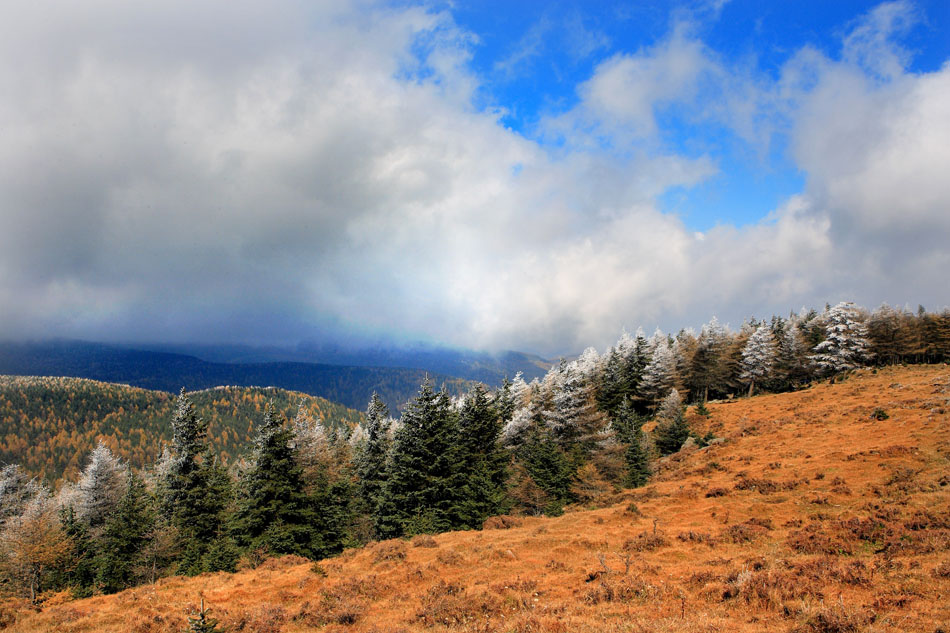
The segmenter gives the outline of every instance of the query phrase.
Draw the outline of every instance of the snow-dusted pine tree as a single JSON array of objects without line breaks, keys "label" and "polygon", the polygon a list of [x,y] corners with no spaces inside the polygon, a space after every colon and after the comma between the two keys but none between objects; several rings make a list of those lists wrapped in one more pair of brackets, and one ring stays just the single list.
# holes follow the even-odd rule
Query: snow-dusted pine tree
[{"label": "snow-dusted pine tree", "polygon": [[724,361],[728,350],[730,339],[730,333],[714,316],[710,322],[704,325],[696,342],[696,346],[689,364],[688,386],[694,400],[705,403],[708,399],[710,392],[721,395],[728,387],[728,367]]},{"label": "snow-dusted pine tree", "polygon": [[551,399],[551,408],[545,412],[545,421],[552,434],[563,447],[578,442],[585,442],[600,430],[597,425],[603,422],[602,416],[597,412],[591,392],[591,384],[577,363],[568,363],[560,369],[559,379],[553,382],[554,390]]},{"label": "snow-dusted pine tree", "polygon": [[89,462],[81,474],[78,483],[78,489],[76,513],[78,518],[85,521],[90,527],[95,528],[103,524],[118,504],[124,492],[125,486],[126,468],[107,446],[100,441],[90,455]]},{"label": "snow-dusted pine tree", "polygon": [[825,339],[814,347],[814,354],[809,358],[821,374],[830,375],[857,368],[866,362],[869,357],[868,333],[865,316],[860,308],[851,302],[842,302],[830,309],[825,316]]},{"label": "snow-dusted pine tree", "polygon": [[28,502],[43,488],[35,479],[28,477],[18,464],[9,464],[0,468],[0,527],[9,518],[21,514]]},{"label": "snow-dusted pine tree", "polygon": [[674,388],[668,393],[659,406],[656,413],[656,417],[658,421],[668,421],[673,419],[682,414],[683,410],[683,402],[678,390]]},{"label": "snow-dusted pine tree", "polygon": [[671,348],[667,341],[659,340],[654,348],[651,359],[644,369],[640,387],[641,396],[651,402],[656,403],[672,389],[675,383],[675,357]]},{"label": "snow-dusted pine tree", "polygon": [[771,374],[776,355],[775,344],[770,326],[763,322],[748,339],[742,351],[741,371],[740,378],[749,383],[749,397],[753,394],[756,383],[767,379]]}]

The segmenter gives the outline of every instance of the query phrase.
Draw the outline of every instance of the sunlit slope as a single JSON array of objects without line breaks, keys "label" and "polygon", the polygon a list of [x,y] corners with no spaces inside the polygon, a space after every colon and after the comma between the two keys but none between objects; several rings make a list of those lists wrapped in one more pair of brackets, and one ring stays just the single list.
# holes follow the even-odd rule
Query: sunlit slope
[{"label": "sunlit slope", "polygon": [[807,632],[912,631],[931,633],[950,624],[950,372],[946,367],[916,367],[863,372],[835,385],[822,384],[802,392],[711,404],[711,419],[691,418],[699,430],[712,430],[726,442],[664,461],[650,486],[624,494],[613,506],[551,518],[517,519],[512,527],[379,543],[322,563],[319,570],[300,559],[284,558],[241,573],[170,579],[115,595],[46,606],[21,616],[14,630],[80,632],[181,631],[202,597],[225,631],[595,631],[803,631]]},{"label": "sunlit slope", "polygon": [[[31,474],[53,481],[64,474],[75,475],[100,438],[121,457],[138,468],[151,462],[171,436],[170,422],[175,410],[175,397],[169,393],[83,379],[64,378],[0,376],[0,463],[18,463]],[[254,437],[256,426],[262,421],[264,404],[270,401],[289,418],[293,418],[301,403],[312,418],[336,426],[357,424],[361,413],[324,399],[282,389],[246,387],[219,387],[190,394],[199,415],[209,422],[209,438],[218,455],[226,462],[238,456]]]}]

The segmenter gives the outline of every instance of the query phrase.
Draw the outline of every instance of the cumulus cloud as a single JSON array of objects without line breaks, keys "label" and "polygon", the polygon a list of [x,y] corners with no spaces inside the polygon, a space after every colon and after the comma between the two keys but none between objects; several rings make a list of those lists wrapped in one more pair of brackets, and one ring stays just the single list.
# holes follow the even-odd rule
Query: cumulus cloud
[{"label": "cumulus cloud", "polygon": [[[289,342],[330,333],[375,333],[463,345],[563,352],[613,340],[623,326],[700,323],[713,313],[737,316],[850,297],[867,302],[940,301],[950,198],[946,176],[950,69],[912,75],[892,35],[913,15],[908,5],[886,5],[852,27],[839,60],[805,49],[774,80],[723,63],[687,26],[675,26],[664,40],[640,51],[608,58],[578,90],[578,107],[544,122],[546,134],[561,135],[556,147],[505,129],[494,112],[471,105],[478,83],[466,65],[473,41],[445,12],[341,2],[162,2],[149,7],[107,0],[78,4],[50,1],[15,6],[0,26],[0,220],[0,323],[6,336],[74,336],[118,339]],[[697,121],[714,121],[757,143],[777,131],[789,134],[792,156],[807,176],[807,188],[753,227],[718,226],[699,237],[677,217],[662,213],[656,200],[671,187],[692,187],[717,174],[715,156],[684,155],[665,145],[661,113],[677,107]],[[709,94],[728,95],[736,107],[711,108]]]}]

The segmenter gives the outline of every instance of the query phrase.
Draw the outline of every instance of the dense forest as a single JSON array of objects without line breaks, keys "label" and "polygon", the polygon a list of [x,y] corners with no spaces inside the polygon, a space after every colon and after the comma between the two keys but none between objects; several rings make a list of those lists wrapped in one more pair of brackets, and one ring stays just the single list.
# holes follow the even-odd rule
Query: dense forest
[{"label": "dense forest", "polygon": [[707,399],[752,396],[755,392],[797,390],[818,379],[838,380],[860,367],[901,363],[933,363],[950,361],[950,313],[909,312],[883,306],[871,313],[850,303],[760,321],[751,319],[734,332],[713,320],[698,332],[626,334],[603,355],[590,348],[576,360],[557,364],[542,379],[525,382],[519,375],[493,392],[478,384],[460,398],[426,384],[395,420],[379,397],[372,397],[362,425],[330,428],[300,408],[289,422],[279,408],[266,404],[256,426],[253,449],[237,468],[226,471],[209,440],[208,425],[189,394],[180,393],[169,421],[171,441],[166,452],[142,469],[131,468],[102,443],[85,460],[80,474],[52,491],[13,464],[0,471],[0,569],[7,590],[36,598],[44,590],[69,587],[77,595],[115,591],[168,574],[193,574],[257,564],[268,555],[290,553],[317,559],[375,539],[479,527],[496,514],[560,514],[568,504],[600,504],[619,488],[640,486],[648,481],[657,461],[691,444],[700,447],[719,439],[695,434],[690,421],[707,414]]},{"label": "dense forest", "polygon": [[[17,463],[27,473],[54,483],[62,477],[75,478],[82,467],[82,461],[101,441],[116,455],[135,468],[141,468],[154,460],[171,438],[170,420],[175,408],[175,397],[169,393],[82,379],[69,378],[0,376],[0,463]],[[308,416],[330,427],[353,427],[362,421],[359,412],[321,398],[277,388],[218,387],[190,394],[199,415],[208,422],[208,437],[212,449],[223,464],[230,464],[248,449],[254,436],[254,425],[261,418],[265,404],[269,402],[284,415],[293,416],[302,404]]]},{"label": "dense forest", "polygon": [[189,391],[208,389],[220,385],[246,386],[275,386],[327,399],[355,409],[362,409],[373,392],[377,393],[391,409],[399,409],[413,396],[421,382],[427,378],[454,394],[463,393],[471,383],[460,378],[415,368],[328,365],[305,362],[271,362],[237,363],[210,362],[182,354],[140,350],[105,344],[63,341],[40,343],[0,343],[0,375],[65,376],[120,383],[175,394],[183,387]]}]

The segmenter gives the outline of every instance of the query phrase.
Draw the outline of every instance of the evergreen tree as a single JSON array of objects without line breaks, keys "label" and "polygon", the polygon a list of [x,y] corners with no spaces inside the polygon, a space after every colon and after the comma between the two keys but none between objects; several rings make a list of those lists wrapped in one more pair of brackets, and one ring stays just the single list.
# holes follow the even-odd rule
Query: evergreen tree
[{"label": "evergreen tree", "polygon": [[807,351],[801,334],[798,327],[798,321],[794,319],[789,319],[782,324],[777,344],[776,373],[781,381],[780,387],[788,389],[795,388],[808,380],[810,376],[808,368]]},{"label": "evergreen tree", "polygon": [[507,506],[506,487],[508,475],[507,468],[509,457],[500,445],[501,423],[497,410],[491,406],[488,395],[482,385],[476,385],[465,400],[459,415],[458,449],[460,462],[459,466],[463,481],[459,504],[458,525],[474,528],[480,527],[487,517],[504,513]]},{"label": "evergreen tree", "polygon": [[765,381],[771,374],[776,355],[774,341],[771,328],[765,324],[761,324],[748,339],[742,351],[742,372],[739,377],[749,383],[749,396],[753,395],[756,383]]},{"label": "evergreen tree", "polygon": [[825,340],[814,347],[814,353],[810,358],[821,374],[830,375],[857,368],[867,361],[869,356],[867,332],[864,316],[859,308],[850,302],[843,302],[828,310],[825,320]]},{"label": "evergreen tree", "polygon": [[72,506],[61,507],[59,517],[63,533],[71,546],[68,554],[69,564],[56,584],[71,587],[74,596],[81,598],[91,595],[94,587],[96,576],[96,563],[95,558],[97,551],[95,544],[89,534],[88,526],[77,517]]},{"label": "evergreen tree", "polygon": [[357,478],[357,494],[363,511],[368,514],[373,512],[379,504],[381,492],[385,481],[387,457],[391,446],[389,410],[374,391],[367,409],[364,440],[357,450],[355,462],[355,470]]},{"label": "evergreen tree", "polygon": [[42,491],[42,486],[34,479],[28,477],[18,464],[9,464],[0,468],[0,528],[10,518],[22,514],[30,500]]},{"label": "evergreen tree", "polygon": [[629,487],[633,488],[643,486],[648,482],[651,472],[649,464],[649,455],[645,445],[645,439],[644,434],[641,428],[637,428],[626,447],[624,456],[627,469],[624,483]]},{"label": "evergreen tree", "polygon": [[97,446],[90,455],[89,462],[81,474],[77,486],[76,514],[92,528],[96,528],[103,524],[117,506],[123,494],[127,469],[100,440]]},{"label": "evergreen tree", "polygon": [[96,583],[103,592],[108,593],[119,591],[135,584],[135,571],[154,519],[143,483],[130,469],[127,474],[124,493],[107,522],[100,542],[101,547],[97,560],[97,570]]},{"label": "evergreen tree", "polygon": [[675,386],[675,358],[668,341],[659,341],[655,348],[651,359],[645,368],[640,387],[641,395],[649,402],[655,404]]},{"label": "evergreen tree", "polygon": [[576,363],[568,363],[559,370],[560,375],[554,386],[550,408],[545,415],[547,425],[555,439],[566,452],[572,455],[574,460],[578,465],[585,460],[593,448],[603,426],[603,418],[596,410],[593,397],[590,390],[590,383],[586,378],[581,366]]},{"label": "evergreen tree", "polygon": [[564,505],[571,499],[570,488],[574,471],[569,460],[551,436],[549,431],[540,424],[536,424],[531,427],[526,441],[517,454],[519,463],[535,485],[547,495],[547,505],[543,510],[546,515],[557,515],[561,513]]},{"label": "evergreen tree", "polygon": [[218,620],[209,616],[209,610],[204,608],[204,601],[202,598],[199,610],[196,616],[188,618],[189,628],[189,633],[217,633],[221,630],[217,628]]},{"label": "evergreen tree", "polygon": [[233,523],[233,534],[238,544],[247,548],[262,548],[271,554],[295,554],[310,557],[319,556],[325,549],[318,528],[318,518],[309,498],[304,491],[303,471],[292,447],[293,432],[286,428],[285,420],[269,402],[265,407],[264,418],[256,439],[252,465],[245,473],[240,485],[239,496]]},{"label": "evergreen tree", "polygon": [[654,443],[661,455],[665,455],[678,452],[690,434],[690,429],[685,418],[685,411],[678,394],[674,388],[664,401],[657,416],[658,424],[654,432]]},{"label": "evergreen tree", "polygon": [[[226,513],[232,497],[231,483],[226,473],[213,457],[207,441],[207,423],[198,416],[183,388],[178,397],[175,414],[172,421],[173,438],[171,448],[160,469],[159,493],[163,516],[176,531],[179,539],[179,571],[188,574],[196,574],[209,569],[206,556],[213,547],[220,549],[227,540]],[[216,557],[215,568],[222,561]]]},{"label": "evergreen tree", "polygon": [[434,392],[427,381],[422,387],[417,398],[408,404],[396,433],[376,516],[376,530],[382,538],[389,538],[412,533],[445,531],[454,527],[453,518],[457,515],[459,498],[458,439],[457,417],[445,392]]},{"label": "evergreen tree", "polygon": [[626,474],[623,481],[627,487],[640,487],[647,482],[650,474],[649,455],[645,445],[645,438],[642,429],[644,419],[637,413],[628,399],[624,399],[613,422],[619,438],[625,446],[624,457],[626,468]]},{"label": "evergreen tree", "polygon": [[656,413],[656,419],[660,422],[666,422],[671,421],[682,414],[684,407],[682,399],[676,388],[670,390],[659,406]]},{"label": "evergreen tree", "polygon": [[601,410],[609,415],[614,416],[624,399],[630,397],[630,382],[628,377],[626,361],[617,348],[611,348],[605,356],[597,398],[597,403]]}]

